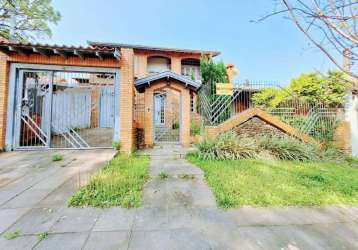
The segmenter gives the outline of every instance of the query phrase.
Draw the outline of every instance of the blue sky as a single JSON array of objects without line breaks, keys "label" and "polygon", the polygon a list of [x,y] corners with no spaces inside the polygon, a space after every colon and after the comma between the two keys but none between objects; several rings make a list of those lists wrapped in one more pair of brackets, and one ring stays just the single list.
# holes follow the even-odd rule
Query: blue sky
[{"label": "blue sky", "polygon": [[303,72],[318,71],[323,72],[332,66],[324,56],[316,49],[310,46],[303,34],[298,31],[293,23],[282,17],[277,16],[258,24],[249,21],[255,19],[272,10],[272,0],[248,0],[244,1],[232,0],[132,0],[53,0],[53,5],[62,13],[62,19],[57,26],[53,26],[53,37],[42,42],[71,45],[86,45],[86,40],[94,41],[128,43],[158,46],[218,50],[222,52],[219,59],[223,59],[225,63],[234,63],[240,71],[238,81],[246,80],[274,82],[283,85],[287,84],[291,78],[296,76]]}]

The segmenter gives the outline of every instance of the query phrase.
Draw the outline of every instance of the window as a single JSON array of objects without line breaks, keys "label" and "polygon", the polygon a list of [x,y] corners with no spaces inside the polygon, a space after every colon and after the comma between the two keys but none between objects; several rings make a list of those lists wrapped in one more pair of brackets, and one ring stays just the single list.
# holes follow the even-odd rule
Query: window
[{"label": "window", "polygon": [[149,74],[162,73],[160,72],[168,71],[170,70],[171,62],[172,61],[168,58],[162,57],[149,57],[147,63],[147,70]]},{"label": "window", "polygon": [[184,75],[196,81],[201,81],[200,62],[200,60],[196,59],[185,59],[183,60],[182,61],[182,75]]}]

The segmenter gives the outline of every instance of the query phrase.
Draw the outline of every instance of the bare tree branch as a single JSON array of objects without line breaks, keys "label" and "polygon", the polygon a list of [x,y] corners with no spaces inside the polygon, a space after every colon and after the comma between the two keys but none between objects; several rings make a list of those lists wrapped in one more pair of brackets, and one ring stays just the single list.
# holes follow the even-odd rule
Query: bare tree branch
[{"label": "bare tree branch", "polygon": [[[357,32],[358,12],[358,0],[275,0],[275,3],[279,3],[279,7],[275,6],[278,10],[264,16],[256,21],[261,22],[275,15],[282,15],[287,16],[292,20],[295,25],[307,38],[313,45],[326,55],[329,60],[339,69],[346,73],[354,83],[358,86],[358,74],[357,70],[358,62],[358,36]],[[343,65],[343,58],[351,62],[349,69]],[[345,51],[350,50],[349,56]]]}]

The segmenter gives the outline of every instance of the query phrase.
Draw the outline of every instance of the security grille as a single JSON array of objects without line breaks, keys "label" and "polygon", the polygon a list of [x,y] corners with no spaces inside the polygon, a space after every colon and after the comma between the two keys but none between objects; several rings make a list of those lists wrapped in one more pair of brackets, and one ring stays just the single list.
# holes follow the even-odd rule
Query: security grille
[{"label": "security grille", "polygon": [[169,89],[164,92],[159,92],[154,94],[154,138],[155,142],[179,142],[180,134],[180,94],[173,90]]},{"label": "security grille", "polygon": [[114,135],[115,113],[115,73],[101,73],[69,71],[20,70],[17,84],[18,94],[16,98],[17,107],[16,111],[15,128],[15,148],[75,148],[80,149],[98,147],[111,147]]}]

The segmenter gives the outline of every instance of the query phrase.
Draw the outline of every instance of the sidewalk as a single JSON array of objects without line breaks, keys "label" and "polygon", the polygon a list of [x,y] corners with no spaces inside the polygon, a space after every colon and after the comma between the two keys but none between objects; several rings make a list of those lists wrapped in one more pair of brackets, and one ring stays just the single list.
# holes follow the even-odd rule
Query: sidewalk
[{"label": "sidewalk", "polygon": [[[65,182],[46,197],[41,199],[41,195],[37,197],[38,201],[24,207],[21,203],[4,203],[0,209],[0,217],[2,233],[0,240],[0,249],[166,249],[286,249],[358,249],[358,207],[336,206],[317,208],[302,208],[298,207],[280,208],[258,208],[246,207],[238,209],[223,210],[216,207],[214,196],[204,180],[203,172],[186,161],[184,157],[186,150],[176,145],[162,145],[148,151],[151,155],[150,180],[145,184],[142,205],[139,209],[125,209],[118,207],[106,209],[88,208],[66,208],[66,199],[75,192],[71,182]],[[4,232],[12,232],[21,230],[21,236],[11,240],[4,239]],[[55,171],[51,178],[60,178],[63,168],[54,166]],[[40,232],[48,232],[48,238],[40,241],[36,235]],[[162,171],[170,176],[165,180],[158,177]],[[6,187],[0,187],[0,193],[7,190]],[[87,166],[86,161],[82,161],[83,166]],[[80,167],[77,161],[76,168]],[[48,183],[45,178],[44,185]]]}]

